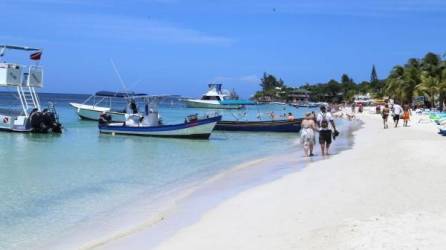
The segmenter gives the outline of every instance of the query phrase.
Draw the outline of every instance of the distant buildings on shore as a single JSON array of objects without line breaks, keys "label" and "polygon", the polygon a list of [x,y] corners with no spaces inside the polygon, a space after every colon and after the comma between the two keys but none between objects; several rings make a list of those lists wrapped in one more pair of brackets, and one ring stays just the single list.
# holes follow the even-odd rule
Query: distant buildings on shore
[{"label": "distant buildings on shore", "polygon": [[268,93],[263,93],[253,98],[257,101],[262,102],[272,102],[276,101],[294,103],[305,102],[309,102],[311,99],[311,92],[305,89],[301,88],[284,88],[276,87],[275,90]]}]

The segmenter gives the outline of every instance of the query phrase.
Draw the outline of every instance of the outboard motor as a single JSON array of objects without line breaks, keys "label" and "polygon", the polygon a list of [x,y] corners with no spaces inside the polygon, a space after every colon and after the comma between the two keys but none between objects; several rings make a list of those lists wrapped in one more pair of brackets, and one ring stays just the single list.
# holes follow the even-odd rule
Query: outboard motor
[{"label": "outboard motor", "polygon": [[55,113],[51,112],[46,109],[41,112],[36,109],[34,109],[31,113],[29,119],[29,125],[32,129],[33,132],[40,133],[46,133],[51,132],[58,133],[62,133],[62,126],[58,121],[56,117]]},{"label": "outboard motor", "polygon": [[155,110],[150,108],[149,107],[148,103],[146,103],[145,106],[144,118],[142,122],[144,126],[159,126],[160,124],[160,117],[158,111]]},{"label": "outboard motor", "polygon": [[47,127],[54,133],[62,133],[62,126],[58,121],[56,113],[52,112],[53,111],[44,110],[43,112],[44,122]]},{"label": "outboard motor", "polygon": [[41,133],[45,133],[49,131],[47,130],[50,129],[46,126],[44,120],[46,119],[43,117],[43,113],[36,110],[35,110],[31,113],[30,118],[30,124],[33,132]]}]

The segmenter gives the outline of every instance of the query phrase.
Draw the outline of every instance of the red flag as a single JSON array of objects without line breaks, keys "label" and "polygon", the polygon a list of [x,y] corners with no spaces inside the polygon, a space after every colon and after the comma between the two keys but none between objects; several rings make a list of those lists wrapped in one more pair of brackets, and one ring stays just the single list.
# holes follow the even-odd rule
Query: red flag
[{"label": "red flag", "polygon": [[39,60],[41,59],[42,51],[38,51],[36,52],[31,54],[30,57],[31,60]]}]

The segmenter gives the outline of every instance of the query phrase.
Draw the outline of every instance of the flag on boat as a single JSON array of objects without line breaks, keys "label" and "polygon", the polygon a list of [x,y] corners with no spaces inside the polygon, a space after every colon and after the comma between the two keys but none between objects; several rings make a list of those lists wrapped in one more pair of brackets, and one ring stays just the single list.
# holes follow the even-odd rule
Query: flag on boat
[{"label": "flag on boat", "polygon": [[30,57],[31,60],[39,60],[41,59],[42,51],[38,51],[36,52],[31,54]]}]

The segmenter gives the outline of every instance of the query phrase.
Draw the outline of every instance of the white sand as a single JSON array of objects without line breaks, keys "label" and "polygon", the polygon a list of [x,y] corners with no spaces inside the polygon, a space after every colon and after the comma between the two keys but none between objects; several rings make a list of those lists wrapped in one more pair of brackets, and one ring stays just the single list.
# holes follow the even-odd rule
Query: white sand
[{"label": "white sand", "polygon": [[356,132],[354,149],[332,156],[327,160],[312,163],[304,170],[287,176],[276,181],[247,190],[223,202],[203,215],[198,222],[179,231],[175,235],[158,246],[157,250],[190,249],[196,250],[261,249],[275,250],[284,249],[446,249],[446,159],[444,155],[446,148],[446,138],[438,135],[433,125],[429,124],[413,125],[413,127],[382,130],[380,117],[363,114],[364,128]]},{"label": "white sand", "polygon": [[[438,135],[436,127],[432,124],[419,124],[414,121],[412,127],[383,130],[380,117],[372,114],[359,116],[365,123],[364,128],[355,133],[355,144],[353,149],[331,156],[326,160],[311,163],[303,170],[286,176],[278,180],[252,188],[224,201],[201,216],[196,223],[181,229],[158,246],[157,250],[170,250],[185,249],[202,250],[217,249],[228,250],[237,249],[248,250],[311,249],[446,249],[446,159],[443,155],[446,147],[446,138]],[[85,249],[149,249],[154,237],[151,227],[142,227],[134,233],[98,244],[93,244]],[[297,160],[288,160],[289,164],[296,164]],[[187,216],[191,212],[186,209],[183,213]]]}]

